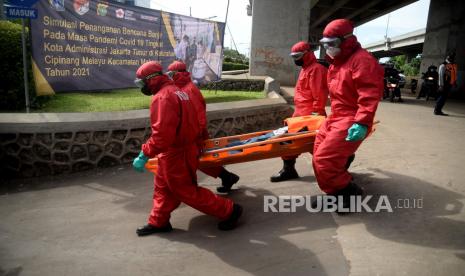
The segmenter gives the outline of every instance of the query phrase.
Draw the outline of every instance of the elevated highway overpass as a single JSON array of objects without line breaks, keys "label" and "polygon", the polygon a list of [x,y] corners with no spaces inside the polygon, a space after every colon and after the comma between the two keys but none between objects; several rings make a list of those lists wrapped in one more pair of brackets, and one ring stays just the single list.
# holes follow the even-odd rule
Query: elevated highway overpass
[{"label": "elevated highway overpass", "polygon": [[[412,0],[392,0],[388,1],[378,0],[371,1],[359,0],[295,0],[291,1],[271,0],[250,0],[250,6],[248,12],[252,17],[252,31],[250,65],[250,75],[270,75],[284,85],[294,85],[298,75],[298,70],[289,57],[290,47],[297,41],[309,41],[314,47],[318,47],[318,42],[327,23],[334,19],[341,18],[351,19],[356,27],[416,1]],[[380,53],[383,46],[388,50],[386,54],[393,55],[396,51],[415,52],[422,53],[422,60],[421,71],[425,70],[430,64],[440,64],[449,52],[453,51],[457,54],[456,59],[458,66],[458,81],[463,90],[465,62],[465,10],[465,1],[457,0],[431,0],[426,29],[416,34],[406,34],[407,37],[392,37],[388,43],[384,42],[374,52]],[[419,51],[421,43],[423,43],[423,51]]]},{"label": "elevated highway overpass", "polygon": [[417,30],[397,36],[391,37],[387,37],[386,39],[363,45],[361,46],[373,54],[377,58],[394,56],[402,54],[406,55],[410,57],[414,57],[418,54],[421,54],[423,50],[423,46],[425,39],[425,35],[426,29],[425,28]]}]

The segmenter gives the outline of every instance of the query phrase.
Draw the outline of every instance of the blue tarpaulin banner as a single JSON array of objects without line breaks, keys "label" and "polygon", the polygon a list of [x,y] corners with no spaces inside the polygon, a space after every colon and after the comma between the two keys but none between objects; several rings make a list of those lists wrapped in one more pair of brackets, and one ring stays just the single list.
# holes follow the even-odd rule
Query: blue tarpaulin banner
[{"label": "blue tarpaulin banner", "polygon": [[37,95],[44,95],[66,91],[95,91],[134,87],[135,72],[140,65],[147,61],[154,60],[160,61],[165,69],[175,59],[182,60],[186,63],[194,81],[198,83],[203,83],[219,79],[221,75],[223,42],[225,25],[222,23],[132,6],[120,5],[114,2],[85,0],[47,0],[36,3],[33,7],[38,10],[38,19],[31,22],[33,70]]}]

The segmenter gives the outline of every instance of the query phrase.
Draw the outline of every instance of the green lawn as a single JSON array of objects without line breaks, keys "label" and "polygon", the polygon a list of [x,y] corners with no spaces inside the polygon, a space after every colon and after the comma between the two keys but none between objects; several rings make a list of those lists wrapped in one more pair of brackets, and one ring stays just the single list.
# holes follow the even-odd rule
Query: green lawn
[{"label": "green lawn", "polygon": [[[33,110],[35,112],[96,112],[132,110],[149,108],[150,102],[150,97],[144,95],[137,89],[124,89],[105,92],[87,92],[89,93],[78,92],[60,93],[55,95],[48,100],[41,109]],[[213,103],[235,101],[257,99],[264,98],[263,92],[235,91],[222,91],[202,90],[202,93],[207,103]]]}]

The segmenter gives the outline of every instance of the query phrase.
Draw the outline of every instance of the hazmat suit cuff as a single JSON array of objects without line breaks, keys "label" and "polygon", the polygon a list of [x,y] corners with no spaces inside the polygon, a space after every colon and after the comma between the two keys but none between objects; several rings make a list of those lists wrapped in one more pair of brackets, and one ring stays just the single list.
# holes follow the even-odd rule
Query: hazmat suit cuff
[{"label": "hazmat suit cuff", "polygon": [[373,122],[373,117],[370,116],[356,115],[354,119],[354,123],[358,123],[358,124],[366,126],[368,128],[372,126]]}]

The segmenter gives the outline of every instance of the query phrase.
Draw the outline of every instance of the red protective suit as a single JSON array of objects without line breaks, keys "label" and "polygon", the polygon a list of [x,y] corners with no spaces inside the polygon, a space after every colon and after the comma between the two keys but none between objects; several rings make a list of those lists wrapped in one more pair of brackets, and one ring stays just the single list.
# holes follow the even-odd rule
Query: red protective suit
[{"label": "red protective suit", "polygon": [[[199,149],[197,145],[201,131],[199,123],[195,114],[195,109],[187,93],[180,91],[167,76],[163,75],[152,78],[147,81],[149,89],[154,93],[150,109],[150,116],[152,132],[151,136],[142,147],[144,155],[151,158],[157,156],[159,166],[154,185],[153,207],[147,223],[159,227],[163,227],[169,222],[170,214],[182,202],[202,212],[216,217],[222,220],[227,219],[232,212],[233,201],[218,196],[207,189],[197,186],[197,180],[196,171],[198,167],[198,159]],[[145,64],[136,72],[139,79],[149,75],[143,71]]]},{"label": "red protective suit", "polygon": [[[196,112],[199,123],[202,131],[201,140],[202,141],[210,138],[207,128],[206,108],[206,104],[203,96],[200,91],[192,81],[189,72],[178,72],[172,77],[177,87],[189,94],[190,97],[195,107]],[[224,167],[220,166],[219,167],[205,168],[199,170],[212,177],[217,178],[220,174]],[[170,70],[170,67],[167,69]]]},{"label": "red protective suit", "polygon": [[321,115],[326,115],[325,107],[328,97],[328,90],[326,78],[327,76],[327,69],[322,65],[318,63],[314,54],[311,50],[309,44],[305,42],[299,42],[292,47],[291,52],[300,52],[307,51],[303,57],[304,61],[296,84],[294,97],[295,109],[293,117],[310,115],[314,112],[317,112]]},{"label": "red protective suit", "polygon": [[[372,125],[376,110],[383,93],[383,77],[384,73],[382,68],[371,54],[362,49],[355,36],[351,36],[342,42],[340,54],[336,56],[329,68],[327,77],[331,103],[331,113],[322,125],[315,140],[313,156],[313,165],[316,178],[321,189],[328,194],[333,194],[347,186],[352,179],[352,177],[345,167],[349,156],[355,153],[362,141],[352,142],[345,140],[349,128],[355,123],[364,124],[369,130]],[[349,20],[337,20],[330,23],[325,29],[323,35],[327,37],[342,37],[354,30]]]},{"label": "red protective suit", "polygon": [[[294,98],[295,110],[292,117],[311,115],[314,111],[322,115],[326,116],[325,106],[328,98],[327,75],[327,68],[318,63],[314,54],[310,49],[310,45],[306,42],[298,42],[291,48],[291,52],[302,52],[307,51],[303,57],[302,56],[304,62],[296,84]],[[299,156],[283,156],[282,160],[292,160],[297,158]]]}]

